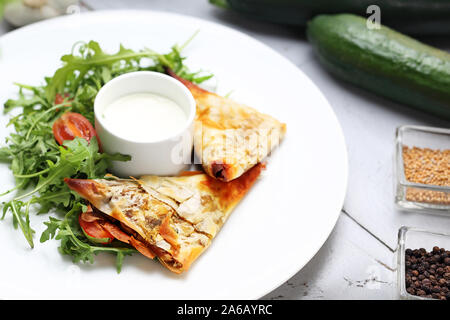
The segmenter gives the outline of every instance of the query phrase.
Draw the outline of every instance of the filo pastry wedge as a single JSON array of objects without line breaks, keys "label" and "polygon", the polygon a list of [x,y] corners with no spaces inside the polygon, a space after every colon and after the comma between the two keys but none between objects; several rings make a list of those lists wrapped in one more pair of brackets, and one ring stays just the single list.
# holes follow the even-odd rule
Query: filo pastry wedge
[{"label": "filo pastry wedge", "polygon": [[273,149],[279,145],[286,132],[286,125],[269,115],[260,112],[252,108],[203,89],[189,81],[179,77],[172,71],[168,69],[167,73],[181,82],[190,90],[196,102],[197,111],[194,126],[194,151],[201,162],[206,173],[214,178],[224,181],[230,181],[237,178],[258,163],[262,162]]},{"label": "filo pastry wedge", "polygon": [[139,243],[143,243],[146,247],[144,252],[134,243],[129,243],[147,256],[156,256],[163,265],[175,273],[181,273],[188,270],[193,261],[208,247],[234,208],[249,190],[260,174],[263,164],[258,164],[239,178],[227,183],[220,181],[200,172],[188,172],[181,176],[175,177],[144,176],[137,180],[130,180],[118,179],[113,180],[101,179],[90,180],[86,179],[64,179],[68,186],[91,204],[96,210],[118,222],[123,226],[123,230],[130,230],[138,235],[131,240],[139,238]]}]

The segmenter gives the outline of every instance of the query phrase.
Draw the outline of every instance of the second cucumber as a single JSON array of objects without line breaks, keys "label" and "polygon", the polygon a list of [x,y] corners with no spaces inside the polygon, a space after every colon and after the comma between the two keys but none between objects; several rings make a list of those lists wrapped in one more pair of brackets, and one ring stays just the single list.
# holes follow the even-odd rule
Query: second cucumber
[{"label": "second cucumber", "polygon": [[409,34],[420,34],[424,35],[431,34],[450,34],[450,0],[209,0],[210,2],[219,6],[231,9],[246,15],[252,18],[290,25],[301,26],[305,26],[308,21],[315,16],[321,14],[327,14],[350,13],[362,16],[367,16],[371,14],[366,11],[373,5],[380,7],[380,16],[382,23],[403,31]]},{"label": "second cucumber", "polygon": [[419,42],[384,26],[378,29],[368,28],[366,19],[350,14],[324,15],[318,16],[309,22],[307,30],[308,39],[313,45],[321,63],[334,75],[347,81],[380,95],[416,108],[450,120],[450,54]]}]

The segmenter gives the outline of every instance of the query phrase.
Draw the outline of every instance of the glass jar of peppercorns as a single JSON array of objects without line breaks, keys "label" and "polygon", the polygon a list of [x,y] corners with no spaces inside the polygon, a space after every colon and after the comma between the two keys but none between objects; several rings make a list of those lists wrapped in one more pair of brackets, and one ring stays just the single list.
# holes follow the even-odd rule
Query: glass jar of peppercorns
[{"label": "glass jar of peppercorns", "polygon": [[427,299],[450,300],[450,235],[437,232],[431,232],[414,228],[406,227],[401,227],[399,231],[397,251],[397,285],[400,298],[407,299]]}]

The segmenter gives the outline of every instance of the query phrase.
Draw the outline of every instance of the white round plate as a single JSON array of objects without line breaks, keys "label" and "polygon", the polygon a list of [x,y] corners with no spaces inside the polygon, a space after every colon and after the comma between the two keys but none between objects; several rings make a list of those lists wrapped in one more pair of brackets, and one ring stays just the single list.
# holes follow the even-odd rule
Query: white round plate
[{"label": "white round plate", "polygon": [[[0,103],[18,94],[13,82],[37,85],[42,83],[44,76],[52,75],[60,63],[60,56],[69,52],[76,41],[97,40],[108,52],[117,52],[120,43],[135,50],[147,47],[166,53],[174,43],[182,43],[199,29],[199,33],[183,53],[189,58],[185,62],[194,70],[200,68],[214,73],[218,82],[217,92],[222,95],[231,92],[232,99],[245,103],[273,116],[287,124],[287,134],[281,145],[267,160],[267,169],[257,183],[234,211],[210,246],[184,275],[173,274],[157,263],[138,255],[125,258],[122,272],[117,275],[113,255],[99,254],[94,264],[73,264],[67,256],[60,255],[57,249],[58,241],[54,240],[41,244],[39,238],[49,217],[32,215],[31,225],[36,231],[34,249],[30,249],[20,230],[13,230],[10,213],[0,225],[0,298],[169,299],[255,299],[263,296],[282,284],[297,272],[311,259],[324,243],[335,225],[343,203],[347,182],[347,157],[345,143],[339,124],[329,104],[315,85],[295,66],[273,50],[244,34],[223,26],[191,17],[152,11],[102,11],[47,20],[12,32],[0,38]],[[13,186],[13,179],[7,165],[0,164],[0,177],[4,191]],[[10,116],[0,115],[0,137],[4,140],[10,129],[4,129]]]}]

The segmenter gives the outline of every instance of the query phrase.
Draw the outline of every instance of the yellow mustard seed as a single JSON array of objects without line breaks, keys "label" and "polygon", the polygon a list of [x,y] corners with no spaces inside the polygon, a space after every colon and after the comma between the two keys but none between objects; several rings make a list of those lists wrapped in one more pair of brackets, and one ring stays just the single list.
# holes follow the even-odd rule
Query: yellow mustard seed
[{"label": "yellow mustard seed", "polygon": [[[410,147],[404,146],[402,151],[403,155],[404,169],[405,177],[407,181],[415,183],[443,186],[450,186],[450,149],[442,150],[437,150],[426,148]],[[421,202],[450,205],[450,193],[430,190],[422,190],[415,188],[408,188],[406,192],[406,198],[408,201]]]}]

